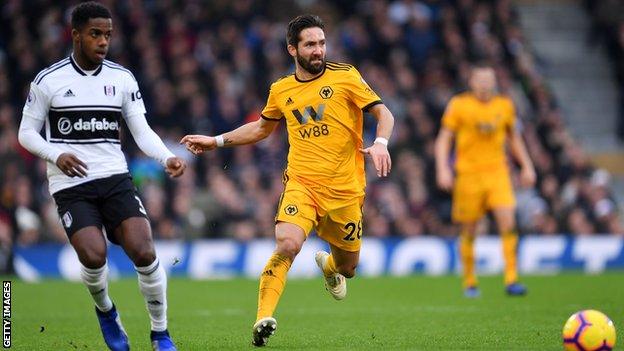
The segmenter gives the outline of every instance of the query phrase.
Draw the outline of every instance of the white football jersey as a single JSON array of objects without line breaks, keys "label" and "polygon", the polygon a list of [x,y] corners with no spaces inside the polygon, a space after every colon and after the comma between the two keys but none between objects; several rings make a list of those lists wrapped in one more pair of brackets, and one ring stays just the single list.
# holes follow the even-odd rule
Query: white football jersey
[{"label": "white football jersey", "polygon": [[137,82],[131,72],[122,66],[107,60],[91,74],[85,73],[70,56],[50,66],[39,73],[30,85],[30,91],[23,110],[24,114],[40,120],[45,120],[45,139],[63,151],[74,154],[87,165],[87,176],[83,178],[66,176],[52,161],[47,163],[47,174],[51,193],[96,179],[128,172],[128,167],[120,143],[120,131],[122,118],[132,115],[145,113],[146,111]]}]

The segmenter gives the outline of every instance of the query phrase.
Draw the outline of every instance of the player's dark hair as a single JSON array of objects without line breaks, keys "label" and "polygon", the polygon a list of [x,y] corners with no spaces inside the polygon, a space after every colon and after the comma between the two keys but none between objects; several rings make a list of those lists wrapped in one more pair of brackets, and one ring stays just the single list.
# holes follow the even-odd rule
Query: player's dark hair
[{"label": "player's dark hair", "polygon": [[108,8],[101,4],[93,1],[89,1],[80,4],[75,7],[72,12],[71,19],[72,28],[80,30],[84,25],[88,23],[89,19],[96,18],[113,18]]},{"label": "player's dark hair", "polygon": [[303,29],[317,27],[323,29],[324,29],[324,24],[318,15],[304,14],[296,17],[289,22],[287,32],[287,43],[296,47],[300,39],[300,33]]}]

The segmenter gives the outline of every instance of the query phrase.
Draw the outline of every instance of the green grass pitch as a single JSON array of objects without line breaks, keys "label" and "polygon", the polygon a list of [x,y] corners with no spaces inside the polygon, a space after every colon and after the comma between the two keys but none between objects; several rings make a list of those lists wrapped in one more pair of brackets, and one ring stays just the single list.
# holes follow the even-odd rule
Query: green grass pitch
[{"label": "green grass pitch", "polygon": [[[349,281],[347,299],[341,302],[335,301],[323,290],[321,278],[306,280],[291,279],[288,283],[275,316],[278,322],[278,330],[265,349],[284,350],[302,349],[319,350],[562,350],[561,330],[566,319],[575,311],[590,308],[601,310],[613,319],[620,339],[615,349],[624,350],[624,271],[592,276],[572,273],[550,276],[536,276],[523,278],[530,290],[527,297],[511,298],[504,295],[500,277],[481,277],[482,297],[472,300],[462,298],[459,277],[411,277],[356,278]],[[254,322],[257,296],[257,281],[244,279],[201,281],[174,278],[169,281],[169,329],[180,350],[251,350],[251,326]],[[12,289],[13,350],[105,350],[88,292],[80,283],[49,281],[33,284],[14,281]],[[111,282],[110,293],[120,312],[131,343],[132,350],[150,350],[148,316],[135,279]]]}]

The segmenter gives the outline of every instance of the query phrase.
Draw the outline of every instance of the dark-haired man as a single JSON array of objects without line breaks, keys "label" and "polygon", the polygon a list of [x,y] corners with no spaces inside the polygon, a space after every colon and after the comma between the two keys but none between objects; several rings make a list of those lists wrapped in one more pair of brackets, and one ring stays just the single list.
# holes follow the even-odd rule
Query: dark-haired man
[{"label": "dark-haired man", "polygon": [[[62,223],[81,263],[81,278],[91,294],[96,306],[95,310],[105,342],[111,350],[129,350],[129,343],[118,313],[108,294],[106,254],[107,247],[102,228],[111,242],[120,245],[134,264],[138,275],[139,287],[145,299],[151,322],[151,342],[154,350],[176,350],[167,330],[166,274],[156,256],[147,214],[132,182],[120,144],[120,128],[123,117],[140,150],[161,162],[171,177],[179,177],[186,167],[185,161],[172,154],[148,125],[144,116],[146,112],[136,80],[130,71],[119,65],[105,59],[113,30],[110,11],[99,3],[87,2],[76,6],[72,13],[72,28],[73,50],[70,56],[43,70],[32,80],[19,131],[19,142],[32,153],[46,160],[50,192],[54,197]],[[38,134],[46,123],[45,139]]]},{"label": "dark-haired man", "polygon": [[[311,230],[315,228],[319,237],[329,243],[332,252],[317,251],[315,258],[325,277],[325,287],[334,298],[340,300],[346,297],[346,278],[353,277],[359,260],[362,232],[362,209],[365,186],[364,155],[371,155],[378,177],[386,177],[392,166],[387,146],[394,122],[393,116],[352,65],[325,61],[326,44],[323,21],[317,16],[303,15],[295,18],[288,25],[287,48],[295,63],[295,72],[273,83],[270,89],[267,103],[260,119],[218,136],[188,135],[181,140],[191,152],[197,154],[220,147],[254,143],[267,137],[282,119],[286,120],[289,142],[288,165],[283,176],[285,188],[278,206],[275,231],[276,249],[263,270],[260,280],[257,317],[253,327],[253,345],[264,346],[278,326],[273,314],[285,285],[288,270]],[[372,146],[363,148],[363,111],[371,113],[377,120],[377,138]]]}]

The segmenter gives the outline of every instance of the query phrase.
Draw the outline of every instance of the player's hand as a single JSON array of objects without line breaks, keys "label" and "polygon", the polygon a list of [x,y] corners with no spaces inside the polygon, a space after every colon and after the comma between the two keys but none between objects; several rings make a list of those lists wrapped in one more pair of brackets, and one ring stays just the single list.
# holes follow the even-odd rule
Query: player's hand
[{"label": "player's hand", "polygon": [[165,171],[169,174],[169,176],[173,178],[181,176],[184,172],[187,166],[185,161],[181,158],[177,157],[171,157],[167,159]]},{"label": "player's hand", "polygon": [[452,172],[448,167],[444,167],[440,169],[439,169],[437,173],[436,174],[436,179],[438,187],[443,190],[448,192],[452,191],[453,187],[454,179]]},{"label": "player's hand", "polygon": [[365,149],[361,149],[359,150],[361,153],[370,155],[373,161],[378,177],[386,177],[390,173],[391,167],[391,159],[390,155],[386,146],[380,143],[374,143],[373,145]]},{"label": "player's hand", "polygon": [[73,154],[69,153],[62,153],[56,161],[56,166],[65,174],[70,177],[86,177],[88,168],[86,164]]},{"label": "player's hand", "polygon": [[217,145],[215,138],[211,136],[197,135],[186,135],[180,140],[180,144],[184,144],[189,151],[195,155],[199,155],[205,151],[209,151],[215,149]]},{"label": "player's hand", "polygon": [[520,178],[520,182],[522,186],[526,188],[530,188],[533,187],[536,181],[536,175],[535,170],[531,167],[524,167],[521,169]]}]

